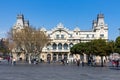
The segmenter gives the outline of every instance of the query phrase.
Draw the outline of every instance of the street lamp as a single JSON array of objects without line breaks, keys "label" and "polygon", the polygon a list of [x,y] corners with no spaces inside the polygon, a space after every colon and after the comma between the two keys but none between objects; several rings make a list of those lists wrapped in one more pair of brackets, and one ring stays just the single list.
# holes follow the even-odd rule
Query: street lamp
[{"label": "street lamp", "polygon": [[119,32],[119,37],[120,35],[120,28],[118,28]]}]

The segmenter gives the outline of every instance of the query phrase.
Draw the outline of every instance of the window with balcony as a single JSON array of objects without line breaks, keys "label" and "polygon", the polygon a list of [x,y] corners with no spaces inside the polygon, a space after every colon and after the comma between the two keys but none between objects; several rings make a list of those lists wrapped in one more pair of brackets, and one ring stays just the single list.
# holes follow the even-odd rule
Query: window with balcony
[{"label": "window with balcony", "polygon": [[60,42],[58,45],[58,49],[61,50],[62,50],[62,44]]},{"label": "window with balcony", "polygon": [[64,45],[64,49],[67,50],[68,50],[68,44],[65,43]]},{"label": "window with balcony", "polygon": [[53,50],[56,50],[57,48],[57,46],[54,42],[53,46]]}]

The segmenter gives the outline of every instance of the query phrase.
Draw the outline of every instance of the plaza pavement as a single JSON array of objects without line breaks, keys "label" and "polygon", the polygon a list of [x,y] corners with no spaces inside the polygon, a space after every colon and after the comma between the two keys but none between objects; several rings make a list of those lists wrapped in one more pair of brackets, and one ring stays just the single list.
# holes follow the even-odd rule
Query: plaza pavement
[{"label": "plaza pavement", "polygon": [[0,64],[0,80],[120,80],[120,70],[114,69],[116,68],[106,67],[94,67],[86,66],[82,67],[80,64],[79,68],[77,65],[76,67],[76,64],[69,65],[55,64],[41,63],[37,65],[33,64],[17,64],[14,66],[10,64]]}]

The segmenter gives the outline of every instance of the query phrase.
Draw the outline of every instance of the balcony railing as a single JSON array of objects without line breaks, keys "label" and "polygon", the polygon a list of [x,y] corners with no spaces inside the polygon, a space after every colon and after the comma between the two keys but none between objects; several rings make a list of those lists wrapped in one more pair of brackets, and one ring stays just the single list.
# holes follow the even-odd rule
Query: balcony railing
[{"label": "balcony railing", "polygon": [[43,49],[42,52],[70,52],[70,50],[68,49],[60,49],[62,50],[57,49],[53,50],[54,49]]}]

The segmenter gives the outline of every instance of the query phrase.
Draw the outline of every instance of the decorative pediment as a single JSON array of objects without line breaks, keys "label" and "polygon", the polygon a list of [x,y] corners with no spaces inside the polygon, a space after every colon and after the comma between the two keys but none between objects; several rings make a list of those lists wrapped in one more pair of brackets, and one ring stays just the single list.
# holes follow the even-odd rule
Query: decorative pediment
[{"label": "decorative pediment", "polygon": [[75,31],[79,31],[81,30],[77,27],[73,30]]},{"label": "decorative pediment", "polygon": [[67,33],[68,33],[68,29],[64,27],[65,26],[61,23],[57,24],[57,25],[53,30],[52,28],[52,33],[57,32],[55,31],[59,31],[59,32],[63,31]]},{"label": "decorative pediment", "polygon": [[64,28],[64,25],[62,23],[58,23],[60,24],[57,24],[57,28],[60,29]]},{"label": "decorative pediment", "polygon": [[68,29],[64,27],[65,26],[61,23],[57,24],[57,25],[53,30],[53,31],[58,30],[63,30],[68,31]]}]

